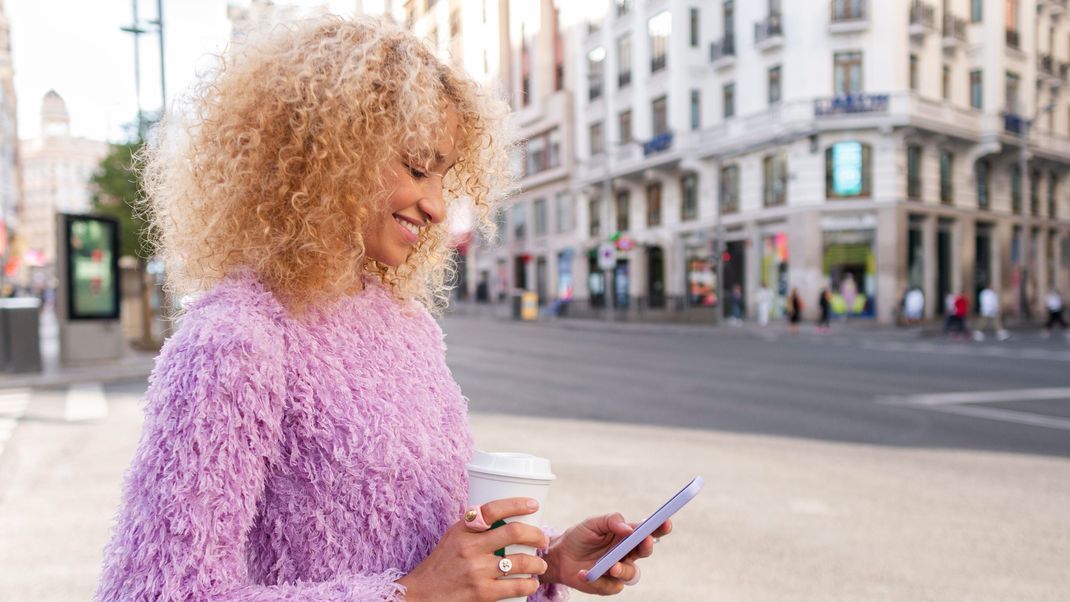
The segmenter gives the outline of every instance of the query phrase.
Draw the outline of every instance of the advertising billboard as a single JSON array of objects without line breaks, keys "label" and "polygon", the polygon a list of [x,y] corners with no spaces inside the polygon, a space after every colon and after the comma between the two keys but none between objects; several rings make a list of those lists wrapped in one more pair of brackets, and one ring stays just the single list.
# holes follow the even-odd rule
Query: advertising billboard
[{"label": "advertising billboard", "polygon": [[68,320],[117,320],[120,314],[120,275],[118,263],[119,251],[119,226],[116,220],[104,217],[85,215],[64,215],[63,244],[67,265],[67,296]]}]

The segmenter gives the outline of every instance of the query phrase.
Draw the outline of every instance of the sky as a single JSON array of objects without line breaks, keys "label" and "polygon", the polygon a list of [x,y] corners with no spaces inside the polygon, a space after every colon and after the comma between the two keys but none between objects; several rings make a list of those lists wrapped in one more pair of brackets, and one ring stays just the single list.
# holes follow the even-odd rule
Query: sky
[{"label": "sky", "polygon": [[[124,126],[135,122],[137,111],[134,68],[133,36],[119,29],[133,22],[131,0],[3,0],[10,25],[18,115],[19,138],[30,139],[39,135],[41,100],[50,89],[64,97],[71,120],[71,135],[98,140],[123,141],[127,136]],[[227,17],[228,0],[163,0],[165,33],[165,67],[169,99],[183,93],[212,62],[211,54],[224,50],[230,34],[230,23]],[[160,106],[160,88],[158,38],[154,34],[141,36],[141,87],[142,107],[147,111],[157,111]],[[310,6],[328,4],[335,12],[352,11],[354,1],[314,0],[277,0],[276,4]],[[153,29],[146,21],[156,18],[156,0],[137,0],[140,21],[145,29]],[[247,6],[250,0],[231,0],[232,5]]]}]

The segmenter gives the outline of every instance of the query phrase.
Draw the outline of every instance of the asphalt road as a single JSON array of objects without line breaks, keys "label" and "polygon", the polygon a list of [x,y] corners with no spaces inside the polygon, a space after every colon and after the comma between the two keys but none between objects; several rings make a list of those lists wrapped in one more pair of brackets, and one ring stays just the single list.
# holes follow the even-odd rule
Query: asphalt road
[{"label": "asphalt road", "polygon": [[859,329],[819,336],[808,332],[792,337],[781,329],[648,328],[636,330],[608,327],[592,322],[523,323],[449,314],[440,321],[447,336],[447,361],[475,411],[691,428],[898,447],[968,449],[1070,457],[1070,345],[1062,336],[1044,340],[1037,333],[1022,333],[1005,342],[961,342],[897,332]]}]

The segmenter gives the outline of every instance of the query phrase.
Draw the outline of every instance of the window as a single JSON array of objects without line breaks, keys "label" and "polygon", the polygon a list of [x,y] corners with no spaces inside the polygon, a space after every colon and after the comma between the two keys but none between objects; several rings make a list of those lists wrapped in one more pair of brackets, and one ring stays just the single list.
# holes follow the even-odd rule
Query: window
[{"label": "window", "polygon": [[1041,178],[1041,173],[1037,170],[1032,170],[1030,174],[1030,214],[1036,216],[1039,212],[1039,186]]},{"label": "window", "polygon": [[734,0],[723,0],[723,24],[726,44],[731,47],[734,47]]},{"label": "window", "polygon": [[669,43],[669,37],[671,34],[671,14],[667,11],[663,11],[653,17],[648,22],[648,31],[651,56],[651,73],[659,71],[663,69],[667,66],[667,55]]},{"label": "window", "polygon": [[907,197],[912,200],[921,200],[921,178],[920,174],[921,164],[921,154],[922,148],[917,145],[909,145],[907,148]]},{"label": "window", "polygon": [[589,125],[590,147],[590,153],[592,156],[600,154],[605,151],[605,145],[604,128],[602,122],[596,122]]},{"label": "window", "polygon": [[668,132],[667,113],[667,97],[662,96],[653,100],[651,105],[652,109],[652,118],[653,136],[656,137]]},{"label": "window", "polygon": [[587,55],[588,61],[588,78],[589,100],[592,101],[601,97],[603,92],[604,66],[604,62],[606,54],[605,48],[598,47],[591,50]]},{"label": "window", "polygon": [[1054,172],[1050,172],[1048,180],[1048,189],[1047,216],[1053,219],[1056,215],[1056,208],[1057,176]]},{"label": "window", "polygon": [[1011,190],[1012,212],[1015,213],[1020,213],[1022,208],[1022,195],[1021,178],[1022,174],[1019,165],[1016,164],[1011,167],[1011,171],[1010,175],[1011,179]]},{"label": "window", "polygon": [[561,192],[555,198],[555,211],[556,229],[557,233],[569,233],[574,229],[573,210],[573,205],[571,196],[566,192]]},{"label": "window", "polygon": [[698,130],[701,126],[701,102],[700,90],[691,90],[690,95],[690,126],[692,130]]},{"label": "window", "polygon": [[652,182],[646,186],[647,208],[647,227],[655,227],[661,225],[662,187],[661,182]]},{"label": "window", "polygon": [[618,118],[618,122],[620,143],[624,144],[632,142],[632,114],[631,110],[626,110],[619,113]]},{"label": "window", "polygon": [[786,153],[781,152],[764,157],[763,162],[763,205],[767,207],[785,204],[786,200],[787,178]]},{"label": "window", "polygon": [[521,105],[525,107],[529,105],[531,100],[531,92],[532,76],[530,42],[525,31],[525,24],[521,23],[520,34],[521,78]]},{"label": "window", "polygon": [[912,53],[909,57],[909,86],[912,91],[917,91],[918,87],[918,59],[917,55]]},{"label": "window", "polygon": [[547,204],[545,199],[538,199],[533,203],[534,215],[534,232],[535,236],[545,236],[547,232]]},{"label": "window", "polygon": [[1005,75],[1005,109],[1007,113],[1018,114],[1019,76],[1015,73],[1007,71]]},{"label": "window", "polygon": [[768,72],[768,103],[771,105],[778,103],[781,99],[781,66],[778,65],[769,69]]},{"label": "window", "polygon": [[733,117],[735,112],[735,104],[734,83],[730,83],[723,86],[723,115],[725,119]]},{"label": "window", "polygon": [[943,149],[940,153],[940,199],[942,204],[953,204],[953,171],[954,157],[952,153]]},{"label": "window", "polygon": [[689,19],[690,47],[698,47],[700,38],[700,14],[698,8],[690,8],[689,13]]},{"label": "window", "polygon": [[942,99],[946,101],[951,99],[951,70],[950,66],[945,64],[942,69]]},{"label": "window", "polygon": [[561,91],[564,87],[564,66],[566,58],[565,43],[560,27],[560,8],[555,6],[553,13],[553,25],[554,59],[554,91]]},{"label": "window", "polygon": [[991,205],[990,198],[990,167],[986,160],[982,159],[975,162],[975,175],[977,190],[977,203],[979,209],[989,209]]},{"label": "window", "polygon": [[1013,47],[1017,48],[1019,43],[1018,34],[1019,11],[1018,0],[1004,0],[1005,4],[1005,24],[1007,35],[1007,45]]},{"label": "window", "polygon": [[838,52],[834,54],[834,94],[838,96],[861,93],[863,88],[862,81],[862,65],[863,57],[862,52],[856,51]]},{"label": "window", "polygon": [[977,109],[983,109],[983,95],[982,74],[982,70],[974,70],[970,72],[970,103],[972,108]]},{"label": "window", "polygon": [[619,232],[625,232],[629,230],[630,202],[630,192],[627,190],[619,190],[616,195],[616,230]]},{"label": "window", "polygon": [[984,0],[971,0],[971,21],[975,23],[980,23],[983,19],[983,8]]},{"label": "window", "polygon": [[631,11],[632,7],[632,0],[616,0],[616,13],[618,17],[625,16]]},{"label": "window", "polygon": [[525,142],[525,151],[524,176],[530,176],[560,166],[560,132],[557,127],[544,133],[534,136]]},{"label": "window", "polygon": [[866,197],[871,195],[872,167],[872,154],[870,145],[855,141],[843,141],[831,145],[826,152],[826,197],[836,199]]},{"label": "window", "polygon": [[601,235],[601,199],[592,199],[588,201],[589,223],[589,235],[592,237],[597,237]]},{"label": "window", "polygon": [[739,169],[738,165],[731,165],[722,167],[720,177],[720,197],[719,201],[720,213],[725,214],[736,213],[739,208]]},{"label": "window", "polygon": [[522,240],[525,238],[526,230],[526,207],[523,202],[519,202],[514,205],[512,214],[514,240]]},{"label": "window", "polygon": [[630,84],[631,78],[631,69],[632,57],[630,35],[625,35],[618,38],[617,43],[618,69],[618,88],[622,88]]},{"label": "window", "polygon": [[833,0],[832,7],[832,18],[833,22],[845,21],[861,19],[865,17],[865,4],[864,0]]},{"label": "window", "polygon": [[686,173],[681,179],[681,194],[682,198],[681,207],[681,221],[695,220],[698,216],[698,205],[697,174],[693,173]]}]

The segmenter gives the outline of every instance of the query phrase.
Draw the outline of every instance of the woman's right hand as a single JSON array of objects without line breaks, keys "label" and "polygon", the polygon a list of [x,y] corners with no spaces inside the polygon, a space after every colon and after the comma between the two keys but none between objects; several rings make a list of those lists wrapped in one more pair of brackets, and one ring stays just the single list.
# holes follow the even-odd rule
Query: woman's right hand
[{"label": "woman's right hand", "polygon": [[[447,531],[428,557],[397,583],[406,587],[406,602],[420,602],[426,600],[449,600],[483,602],[492,602],[513,597],[526,597],[535,593],[540,584],[535,575],[542,575],[547,569],[546,562],[536,556],[525,554],[514,554],[506,556],[513,562],[511,574],[531,574],[530,578],[503,579],[497,563],[502,559],[493,552],[509,545],[524,545],[536,548],[547,548],[548,539],[541,529],[519,522],[513,522],[485,532],[474,532],[468,529],[462,520],[458,520]],[[533,514],[538,508],[538,501],[528,498],[507,498],[486,503],[480,507],[486,523],[492,525],[503,518]]]}]

